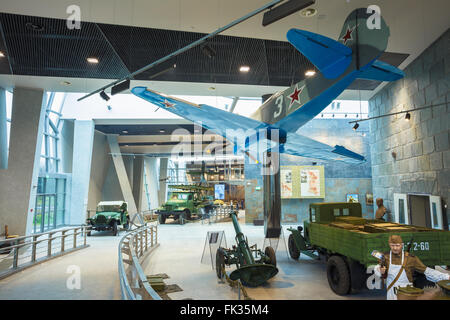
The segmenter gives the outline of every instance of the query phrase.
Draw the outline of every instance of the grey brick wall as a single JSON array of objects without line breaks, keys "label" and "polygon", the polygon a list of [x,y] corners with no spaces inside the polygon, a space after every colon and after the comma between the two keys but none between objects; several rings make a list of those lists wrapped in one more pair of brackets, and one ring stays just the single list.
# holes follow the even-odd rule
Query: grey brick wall
[{"label": "grey brick wall", "polygon": [[[388,85],[375,95],[369,102],[369,117],[432,105],[436,107],[411,113],[411,120],[407,121],[404,114],[369,121],[370,135],[369,135],[371,155],[374,199],[378,197],[385,199],[385,205],[393,211],[393,193],[423,193],[441,196],[446,204],[450,199],[450,150],[449,146],[450,110],[450,30],[448,30],[404,70],[405,78]],[[391,157],[392,152],[396,152],[396,158]]]}]

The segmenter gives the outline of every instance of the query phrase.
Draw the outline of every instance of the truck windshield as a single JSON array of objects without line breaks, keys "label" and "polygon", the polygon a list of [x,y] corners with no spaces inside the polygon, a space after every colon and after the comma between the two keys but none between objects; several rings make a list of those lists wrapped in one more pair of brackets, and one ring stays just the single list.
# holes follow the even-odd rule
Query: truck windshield
[{"label": "truck windshield", "polygon": [[120,206],[118,205],[101,205],[97,207],[97,211],[102,212],[119,212],[120,210]]},{"label": "truck windshield", "polygon": [[187,200],[189,194],[181,193],[173,193],[170,197],[171,200]]}]

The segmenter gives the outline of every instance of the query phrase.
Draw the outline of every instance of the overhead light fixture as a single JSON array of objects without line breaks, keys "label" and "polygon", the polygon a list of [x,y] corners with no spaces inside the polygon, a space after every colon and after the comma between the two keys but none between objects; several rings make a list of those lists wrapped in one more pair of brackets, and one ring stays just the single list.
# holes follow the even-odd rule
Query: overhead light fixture
[{"label": "overhead light fixture", "polygon": [[1,50],[0,52],[0,56],[1,58],[5,57],[5,55]]},{"label": "overhead light fixture", "polygon": [[409,121],[411,117],[410,113],[408,112],[407,111],[405,118],[405,119]]},{"label": "overhead light fixture", "polygon": [[62,80],[61,85],[68,86],[72,85],[71,84],[71,82],[67,81],[63,81]]},{"label": "overhead light fixture", "polygon": [[123,130],[122,133],[126,134],[130,133],[126,130]]},{"label": "overhead light fixture", "polygon": [[165,133],[165,130],[164,129],[160,129],[159,132],[161,133]]},{"label": "overhead light fixture", "polygon": [[288,0],[290,1],[285,1],[280,5],[272,8],[264,14],[262,24],[264,26],[266,26],[277,21],[286,17],[298,11],[306,8],[311,5],[315,3],[315,0]]},{"label": "overhead light fixture", "polygon": [[318,11],[316,10],[318,9],[312,8],[307,8],[300,11],[300,13],[301,16],[308,18],[316,15]]},{"label": "overhead light fixture", "polygon": [[40,25],[36,24],[32,22],[27,22],[26,25],[25,25],[28,30],[37,31],[43,31],[44,29],[44,27]]},{"label": "overhead light fixture", "polygon": [[217,89],[214,87],[209,87],[209,90],[213,91]]},{"label": "overhead light fixture", "polygon": [[356,123],[353,128],[354,131],[355,129],[355,131],[359,128],[359,124],[357,123]]},{"label": "overhead light fixture", "polygon": [[88,62],[92,64],[97,64],[99,63],[99,59],[94,57],[89,57],[87,58],[87,62]]},{"label": "overhead light fixture", "polygon": [[250,67],[248,66],[241,66],[240,68],[240,72],[246,73],[250,71]]},{"label": "overhead light fixture", "polygon": [[109,104],[107,107],[108,111],[111,111],[112,109],[112,108]]},{"label": "overhead light fixture", "polygon": [[305,72],[305,76],[310,77],[314,76],[316,73],[314,70],[308,70]]},{"label": "overhead light fixture", "polygon": [[101,98],[105,100],[105,101],[109,101],[110,99],[110,97],[104,92],[106,91],[101,91],[100,94]]}]

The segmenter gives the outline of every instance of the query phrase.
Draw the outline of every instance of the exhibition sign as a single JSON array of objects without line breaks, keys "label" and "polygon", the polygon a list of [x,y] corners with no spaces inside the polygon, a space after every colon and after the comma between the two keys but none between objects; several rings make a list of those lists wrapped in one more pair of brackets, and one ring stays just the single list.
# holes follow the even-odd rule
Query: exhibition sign
[{"label": "exhibition sign", "polygon": [[325,189],[324,166],[281,166],[280,169],[281,194],[281,198],[285,199],[308,198],[325,198]]}]

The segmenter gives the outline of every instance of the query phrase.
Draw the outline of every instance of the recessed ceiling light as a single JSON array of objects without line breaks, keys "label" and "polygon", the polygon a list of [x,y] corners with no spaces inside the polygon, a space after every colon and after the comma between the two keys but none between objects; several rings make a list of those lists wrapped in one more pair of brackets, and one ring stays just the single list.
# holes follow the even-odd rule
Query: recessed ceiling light
[{"label": "recessed ceiling light", "polygon": [[122,133],[127,134],[128,134],[128,131],[127,130],[123,130]]},{"label": "recessed ceiling light", "polygon": [[250,68],[249,66],[241,66],[240,68],[240,72],[245,72],[243,73],[249,72]]},{"label": "recessed ceiling light", "polygon": [[28,22],[26,23],[26,27],[28,30],[37,31],[43,31],[44,29],[44,27],[40,25],[36,24],[32,22]]},{"label": "recessed ceiling light", "polygon": [[209,87],[209,90],[215,90],[217,88],[213,87]]},{"label": "recessed ceiling light", "polygon": [[99,62],[98,58],[93,57],[89,57],[88,59],[87,57],[87,61],[92,64],[98,64]]},{"label": "recessed ceiling light", "polygon": [[5,57],[5,55],[1,50],[0,52],[0,56],[1,58]]},{"label": "recessed ceiling light", "polygon": [[62,80],[61,85],[68,86],[72,85],[71,84],[71,82],[67,81],[63,81]]},{"label": "recessed ceiling light", "polygon": [[305,72],[305,76],[310,77],[314,76],[316,73],[314,70],[308,70]]},{"label": "recessed ceiling light", "polygon": [[165,130],[164,129],[160,129],[159,132],[161,133],[165,133]]},{"label": "recessed ceiling light", "polygon": [[308,8],[304,9],[300,11],[300,15],[304,17],[311,17],[316,15],[317,14],[317,10],[314,8]]}]

